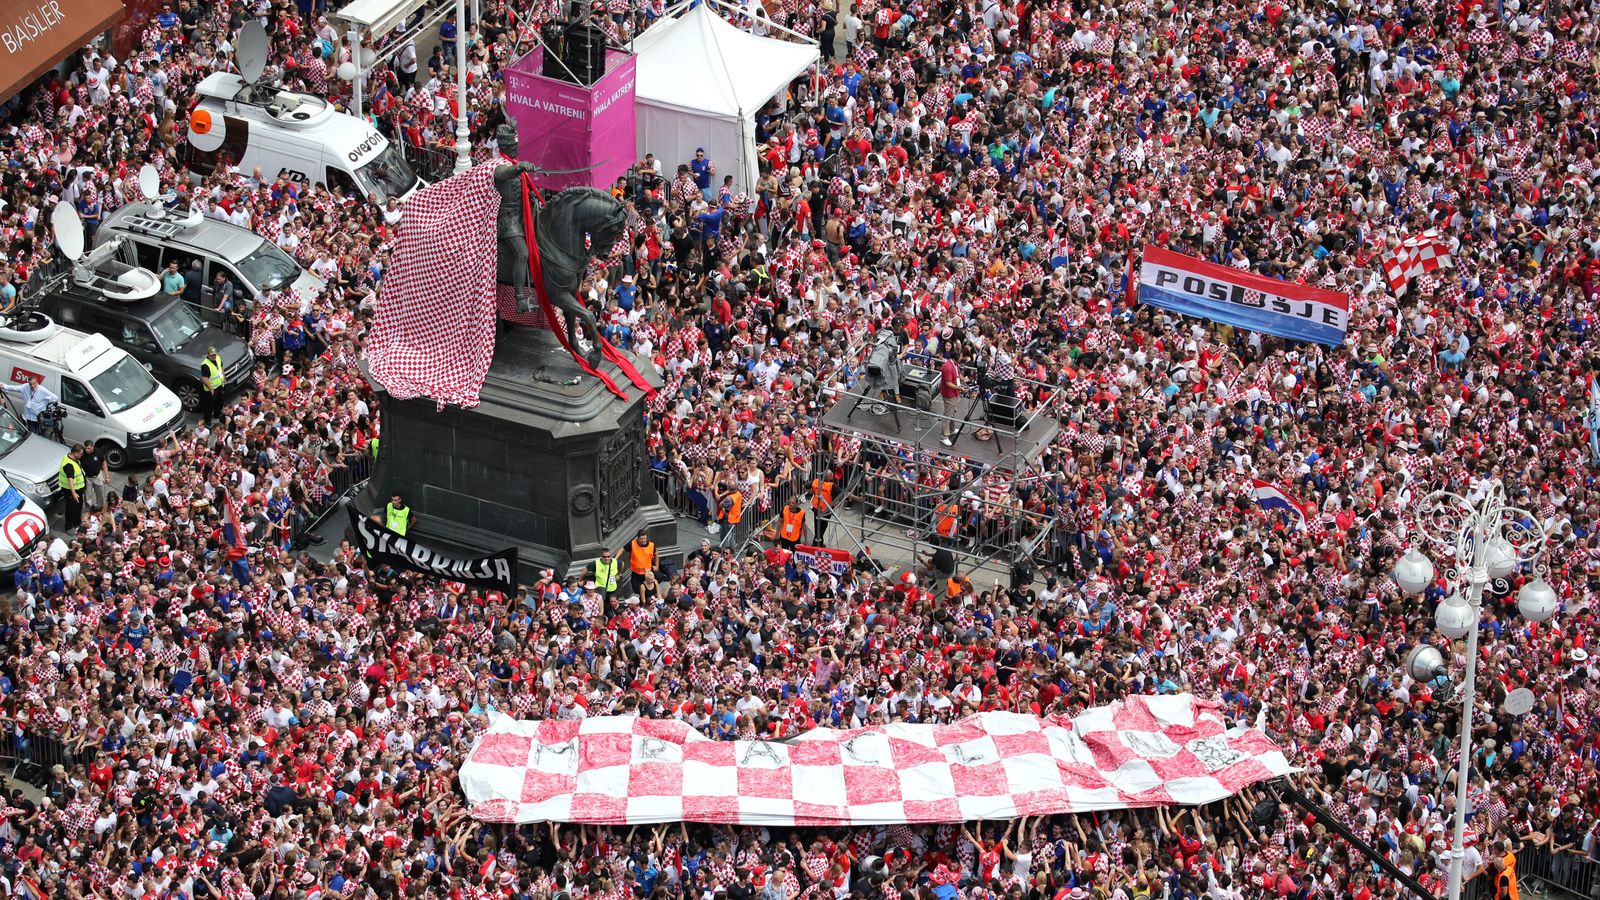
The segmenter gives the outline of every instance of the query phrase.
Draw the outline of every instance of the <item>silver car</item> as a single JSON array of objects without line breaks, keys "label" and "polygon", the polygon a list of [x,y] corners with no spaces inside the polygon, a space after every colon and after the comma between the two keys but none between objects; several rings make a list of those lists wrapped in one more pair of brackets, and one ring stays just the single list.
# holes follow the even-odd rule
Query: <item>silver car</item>
[{"label": "silver car", "polygon": [[59,491],[58,479],[61,462],[68,452],[66,446],[30,432],[11,408],[9,402],[0,406],[0,469],[11,483],[41,507],[48,507]]},{"label": "silver car", "polygon": [[160,273],[169,262],[177,262],[181,273],[187,273],[196,261],[202,265],[200,306],[207,311],[216,305],[212,295],[218,273],[233,285],[235,295],[252,308],[268,290],[318,296],[326,283],[300,266],[294,259],[276,245],[249,229],[205,216],[193,220],[153,215],[151,202],[143,201],[125,205],[107,217],[95,236],[97,246],[118,237],[126,240],[122,262]]}]

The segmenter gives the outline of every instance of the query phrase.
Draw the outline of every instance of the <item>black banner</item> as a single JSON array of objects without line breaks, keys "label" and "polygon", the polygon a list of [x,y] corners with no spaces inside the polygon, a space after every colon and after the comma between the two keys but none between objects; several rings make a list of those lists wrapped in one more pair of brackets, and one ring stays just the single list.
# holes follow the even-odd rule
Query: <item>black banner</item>
[{"label": "black banner", "polygon": [[369,560],[406,570],[436,576],[440,578],[512,592],[516,590],[517,550],[513,548],[491,555],[478,558],[460,559],[430,548],[392,530],[368,517],[360,516],[353,506],[348,506],[352,533],[356,545]]}]

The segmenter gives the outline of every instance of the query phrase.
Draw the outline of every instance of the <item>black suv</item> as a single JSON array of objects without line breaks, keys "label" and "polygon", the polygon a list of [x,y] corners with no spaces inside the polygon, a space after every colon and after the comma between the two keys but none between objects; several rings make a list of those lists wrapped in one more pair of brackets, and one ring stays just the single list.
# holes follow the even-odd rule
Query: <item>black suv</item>
[{"label": "black suv", "polygon": [[147,366],[159,381],[169,387],[181,398],[185,410],[193,412],[199,408],[201,389],[201,363],[211,346],[216,348],[224,368],[224,392],[230,392],[250,379],[253,359],[245,340],[204,322],[190,305],[177,298],[162,295],[131,302],[108,301],[94,291],[69,282],[62,288],[46,292],[40,298],[39,309],[64,327],[103,335]]}]

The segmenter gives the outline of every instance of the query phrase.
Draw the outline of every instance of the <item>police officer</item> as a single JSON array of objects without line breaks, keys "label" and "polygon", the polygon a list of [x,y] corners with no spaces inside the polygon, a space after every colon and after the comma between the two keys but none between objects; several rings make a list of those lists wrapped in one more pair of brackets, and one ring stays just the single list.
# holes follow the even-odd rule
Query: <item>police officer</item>
[{"label": "police officer", "polygon": [[619,587],[620,560],[615,558],[610,548],[602,549],[601,557],[594,562],[594,581],[596,589],[608,603]]},{"label": "police officer", "polygon": [[404,536],[414,522],[413,512],[404,503],[400,494],[395,493],[385,508],[384,524],[390,530]]},{"label": "police officer", "polygon": [[77,445],[73,445],[61,462],[58,478],[58,485],[65,494],[65,528],[70,532],[76,531],[82,525],[83,494],[86,488],[86,478],[84,469],[80,462],[82,448]]},{"label": "police officer", "polygon": [[216,347],[210,347],[207,354],[201,362],[201,402],[200,413],[203,419],[208,423],[220,414],[220,400],[224,383],[223,365]]}]

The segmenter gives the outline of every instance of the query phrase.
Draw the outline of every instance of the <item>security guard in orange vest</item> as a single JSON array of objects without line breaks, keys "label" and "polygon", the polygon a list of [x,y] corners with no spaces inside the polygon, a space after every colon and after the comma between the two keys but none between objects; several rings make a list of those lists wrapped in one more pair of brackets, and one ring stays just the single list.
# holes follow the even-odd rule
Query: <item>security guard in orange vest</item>
[{"label": "security guard in orange vest", "polygon": [[936,531],[938,536],[948,542],[954,541],[957,530],[960,508],[958,504],[953,501],[946,504],[941,504],[936,510],[937,522]]},{"label": "security guard in orange vest", "polygon": [[818,546],[826,546],[825,535],[832,511],[834,483],[830,472],[812,480],[811,486],[814,527],[814,543]]},{"label": "security guard in orange vest", "polygon": [[723,539],[724,544],[737,545],[740,539],[735,533],[742,520],[744,501],[742,493],[725,482],[719,485],[720,497],[718,503],[717,518],[723,524],[725,532]]},{"label": "security guard in orange vest", "polygon": [[805,518],[805,512],[798,497],[790,499],[788,504],[780,513],[780,523],[778,531],[778,543],[786,549],[793,550],[802,538]]},{"label": "security guard in orange vest", "polygon": [[1495,877],[1494,883],[1496,900],[1519,900],[1520,894],[1517,873],[1517,860],[1509,841],[1503,841],[1500,846],[1504,854],[1497,862],[1499,870]]},{"label": "security guard in orange vest", "polygon": [[649,538],[647,530],[641,529],[634,541],[628,545],[631,580],[631,589],[634,594],[640,594],[645,581],[645,576],[657,567],[657,558],[656,547]]}]

